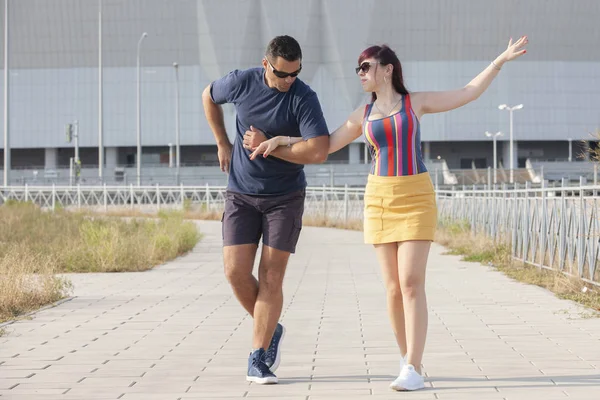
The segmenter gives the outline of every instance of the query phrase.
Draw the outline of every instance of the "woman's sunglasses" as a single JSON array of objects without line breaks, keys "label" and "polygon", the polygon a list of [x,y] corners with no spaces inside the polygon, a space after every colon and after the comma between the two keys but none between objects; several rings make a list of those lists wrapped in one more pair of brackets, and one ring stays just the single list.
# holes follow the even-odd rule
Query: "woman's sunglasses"
[{"label": "woman's sunglasses", "polygon": [[289,77],[293,77],[293,78],[298,76],[302,69],[302,65],[297,71],[291,72],[293,73],[288,73],[276,70],[267,58],[266,57],[264,58],[268,61],[267,62],[271,68],[274,75],[279,78],[283,79]]},{"label": "woman's sunglasses", "polygon": [[355,68],[356,74],[359,74],[361,71],[366,74],[367,73],[368,73],[372,65],[378,63],[364,62],[361,65]]}]

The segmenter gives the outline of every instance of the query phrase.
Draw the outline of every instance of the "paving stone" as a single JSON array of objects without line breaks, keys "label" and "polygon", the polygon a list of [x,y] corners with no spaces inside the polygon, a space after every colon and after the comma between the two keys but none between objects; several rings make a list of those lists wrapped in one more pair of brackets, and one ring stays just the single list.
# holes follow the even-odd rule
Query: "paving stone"
[{"label": "paving stone", "polygon": [[[281,320],[287,330],[277,385],[261,386],[245,381],[248,354],[251,347],[252,321],[237,302],[223,274],[220,223],[199,222],[204,238],[190,254],[144,273],[67,275],[76,288],[73,298],[7,326],[5,335],[0,340],[0,399],[127,399],[272,399],[295,400],[346,399],[396,399],[405,396],[388,389],[398,373],[399,352],[387,317],[385,293],[373,248],[363,244],[361,232],[304,227],[297,253],[291,257],[284,284],[284,304]],[[600,391],[600,321],[585,317],[585,309],[541,289],[516,282],[489,267],[461,261],[460,257],[445,255],[446,250],[434,243],[429,259],[427,285],[430,324],[422,371],[426,374],[426,390],[410,394],[411,399],[517,400],[522,399],[597,399]]]}]

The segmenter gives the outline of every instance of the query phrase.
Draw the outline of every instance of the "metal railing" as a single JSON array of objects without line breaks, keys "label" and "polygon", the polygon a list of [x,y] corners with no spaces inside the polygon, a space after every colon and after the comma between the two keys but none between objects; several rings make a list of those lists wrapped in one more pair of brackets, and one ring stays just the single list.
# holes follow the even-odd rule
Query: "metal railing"
[{"label": "metal railing", "polygon": [[[83,186],[79,185],[75,186],[11,186],[7,188],[0,188],[0,204],[11,201],[31,202],[45,209],[67,208],[84,209],[90,208],[108,210],[112,208],[123,208],[152,207],[158,210],[165,208],[183,208],[188,204],[201,206],[204,211],[222,212],[224,206],[226,186],[163,186],[159,185],[151,186],[136,186],[132,184],[128,186]],[[305,215],[309,217],[320,218],[347,222],[351,220],[362,220],[362,209],[364,193],[364,188],[336,187],[324,187],[309,187],[306,191]]]},{"label": "metal railing", "polygon": [[[451,190],[437,189],[437,198],[439,217],[440,222],[467,222],[473,234],[485,234],[490,237],[510,243],[513,257],[526,263],[549,269],[558,270],[596,284],[600,283],[598,260],[600,245],[599,186],[588,185],[582,177],[579,186],[570,186],[566,178],[560,187],[550,187],[544,182],[538,187],[533,188],[531,184],[508,186],[475,186]],[[189,204],[200,206],[205,211],[222,212],[225,199],[225,186],[162,186],[158,184],[154,186],[16,186],[0,189],[0,204],[10,200],[32,202],[46,209],[65,208],[90,208],[104,210],[115,208],[182,208]],[[334,187],[307,187],[304,216],[345,223],[362,220],[364,188]]]},{"label": "metal railing", "polygon": [[568,186],[568,182],[565,178],[562,187],[548,187],[545,181],[539,188],[532,188],[530,182],[523,186],[518,184],[509,190],[506,186],[489,188],[474,186],[470,189],[456,190],[437,190],[439,220],[443,223],[450,222],[467,222],[473,235],[484,234],[492,238],[510,243],[512,256],[528,264],[543,268],[557,270],[595,284],[600,284],[600,270],[598,266],[600,230],[600,200],[598,196],[600,185],[587,185],[585,179],[581,178],[579,186]]}]

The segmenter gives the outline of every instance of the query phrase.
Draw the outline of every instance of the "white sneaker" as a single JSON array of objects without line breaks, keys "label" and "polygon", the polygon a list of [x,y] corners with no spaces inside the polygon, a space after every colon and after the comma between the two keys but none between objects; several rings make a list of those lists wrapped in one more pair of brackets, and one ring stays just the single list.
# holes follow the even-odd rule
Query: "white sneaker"
[{"label": "white sneaker", "polygon": [[402,356],[399,363],[399,374],[407,363],[406,360],[406,356]]},{"label": "white sneaker", "polygon": [[400,373],[398,377],[390,386],[391,389],[398,391],[412,391],[422,389],[424,388],[424,379],[421,375],[416,372],[413,365],[409,364],[405,364]]},{"label": "white sneaker", "polygon": [[[406,364],[407,364],[406,355],[405,356],[401,356],[401,358],[399,364],[399,375]],[[393,384],[390,384],[390,388],[392,388],[392,385],[395,383],[391,383]]]}]

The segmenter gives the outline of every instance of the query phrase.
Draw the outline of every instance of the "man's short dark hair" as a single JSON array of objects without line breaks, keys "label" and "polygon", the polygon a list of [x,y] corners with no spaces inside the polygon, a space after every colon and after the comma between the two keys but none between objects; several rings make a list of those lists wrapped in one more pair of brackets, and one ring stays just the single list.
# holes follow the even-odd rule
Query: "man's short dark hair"
[{"label": "man's short dark hair", "polygon": [[302,52],[299,43],[291,36],[284,35],[282,36],[278,36],[272,39],[269,43],[266,50],[266,54],[271,60],[275,60],[278,56],[282,58],[289,62],[296,61],[302,58]]}]

